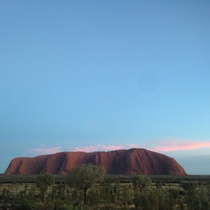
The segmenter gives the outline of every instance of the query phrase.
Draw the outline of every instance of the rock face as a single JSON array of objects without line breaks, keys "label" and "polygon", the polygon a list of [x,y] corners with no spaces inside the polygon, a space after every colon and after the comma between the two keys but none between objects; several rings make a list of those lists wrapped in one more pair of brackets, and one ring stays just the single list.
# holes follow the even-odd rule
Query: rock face
[{"label": "rock face", "polygon": [[120,150],[105,152],[94,152],[90,153],[82,152],[62,152],[54,154],[48,155],[44,155],[31,158],[27,157],[13,159],[4,174],[28,174],[28,175],[45,173],[52,174],[63,174],[67,173],[74,167],[83,164],[89,164],[100,165],[104,167],[106,173],[111,174],[147,174],[182,175],[186,175],[186,173],[182,167],[172,158],[159,153],[153,152],[145,149],[141,149],[133,148],[135,149],[124,150]]}]

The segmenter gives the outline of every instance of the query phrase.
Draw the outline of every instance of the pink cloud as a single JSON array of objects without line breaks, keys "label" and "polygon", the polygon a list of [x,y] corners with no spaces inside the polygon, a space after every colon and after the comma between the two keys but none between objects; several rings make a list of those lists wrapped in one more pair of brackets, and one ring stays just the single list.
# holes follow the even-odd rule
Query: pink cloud
[{"label": "pink cloud", "polygon": [[[166,140],[157,142],[155,147],[150,146],[148,147],[144,147],[145,149],[149,149],[153,151],[160,152],[184,151],[206,148],[210,148],[210,142],[205,141],[201,142],[197,141],[191,141],[177,140],[171,139],[167,141]],[[73,148],[72,150],[75,151],[93,152],[98,151],[109,151],[125,149],[134,148],[139,148],[139,145],[137,144],[116,145],[104,145],[98,144],[100,145],[82,146]],[[62,147],[58,146],[58,147],[45,148],[43,147],[37,148],[30,150],[30,153],[34,155],[38,155],[51,154],[61,152]],[[152,145],[152,144],[153,143],[149,144]]]},{"label": "pink cloud", "polygon": [[172,140],[169,141],[171,142],[160,143],[163,145],[159,146],[158,146],[152,149],[155,151],[160,152],[166,152],[186,150],[192,150],[204,148],[210,148],[210,142],[198,142],[200,141],[196,142],[188,142],[190,141],[184,142],[178,141],[172,142]]},{"label": "pink cloud", "polygon": [[97,151],[109,151],[114,150],[127,149],[128,147],[129,146],[121,145],[96,145],[94,146],[85,146],[77,147],[73,150],[76,151],[92,152]]},{"label": "pink cloud", "polygon": [[139,145],[137,144],[128,144],[128,147],[133,148],[139,148]]},{"label": "pink cloud", "polygon": [[58,147],[44,148],[36,148],[31,150],[31,152],[37,155],[51,154],[60,152],[61,151],[61,147],[59,145]]}]

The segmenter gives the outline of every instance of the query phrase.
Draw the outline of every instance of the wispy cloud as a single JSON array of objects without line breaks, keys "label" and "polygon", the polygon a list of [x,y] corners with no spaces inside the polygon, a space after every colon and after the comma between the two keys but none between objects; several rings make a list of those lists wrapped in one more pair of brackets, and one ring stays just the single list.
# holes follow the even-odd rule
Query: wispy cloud
[{"label": "wispy cloud", "polygon": [[[143,146],[144,147],[143,148],[158,152],[164,152],[183,151],[187,151],[203,149],[210,149],[210,141],[197,141],[181,139],[167,139],[169,140],[163,139],[165,140],[160,140],[153,142],[147,142],[147,144]],[[114,145],[106,145],[98,144],[100,145],[82,146],[73,148],[73,151],[82,151],[86,152],[103,151],[119,150],[122,149],[138,148],[142,147],[140,144],[134,144]]]},{"label": "wispy cloud", "polygon": [[124,149],[128,149],[134,146],[135,145],[128,144],[130,145],[101,145],[87,146],[83,146],[74,148],[74,151],[82,151],[87,152],[102,151],[108,151],[117,150]]},{"label": "wispy cloud", "polygon": [[192,141],[186,140],[188,141],[182,140],[171,140],[167,141],[159,142],[161,144],[153,148],[154,151],[161,152],[181,151],[187,150],[185,151],[192,150],[193,150],[205,148],[210,148],[210,142],[204,141]]},{"label": "wispy cloud", "polygon": [[44,147],[36,148],[32,149],[30,152],[34,155],[38,155],[51,154],[59,152],[61,152],[61,147],[59,146],[57,147],[43,148]]},{"label": "wispy cloud", "polygon": [[[143,148],[158,152],[167,152],[186,151],[204,149],[210,149],[210,141],[197,141],[183,140],[167,139],[169,140],[163,139],[165,140],[160,140],[153,142],[147,142],[147,146],[145,145],[144,144]],[[113,145],[107,145],[97,144],[99,145],[82,146],[71,148],[70,152],[71,151],[82,151],[86,152],[105,151],[109,151],[134,148],[138,148],[142,147],[138,144],[133,144]],[[44,147],[35,148],[30,150],[30,154],[35,155],[40,155],[57,153],[62,151],[62,147],[60,146],[56,146],[58,147],[52,147],[48,148]]]},{"label": "wispy cloud", "polygon": [[[116,150],[127,149],[136,147],[140,147],[136,144],[132,144],[120,145],[106,145],[98,144],[100,145],[83,146],[71,148],[70,151],[82,151],[87,152],[104,151],[111,151]],[[60,152],[62,152],[62,147],[58,146],[59,147],[49,147],[51,148],[42,147],[31,149],[27,152],[30,153],[32,155],[39,155],[52,154]]]},{"label": "wispy cloud", "polygon": [[138,144],[128,144],[127,146],[130,148],[139,148],[141,146]]}]

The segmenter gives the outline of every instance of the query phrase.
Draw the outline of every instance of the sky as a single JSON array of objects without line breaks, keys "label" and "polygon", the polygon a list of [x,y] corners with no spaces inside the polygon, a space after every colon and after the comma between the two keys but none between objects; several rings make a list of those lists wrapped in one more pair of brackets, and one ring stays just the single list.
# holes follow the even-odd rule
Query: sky
[{"label": "sky", "polygon": [[184,168],[188,174],[210,174],[210,18],[210,1],[206,0],[167,1],[127,0],[108,0],[104,1],[92,0],[65,0],[61,1],[49,0],[24,0],[18,1],[0,0],[0,7],[0,173],[4,173],[11,160],[16,157],[32,157],[43,154],[49,154],[65,151],[107,151],[119,149],[143,148],[173,157]]}]

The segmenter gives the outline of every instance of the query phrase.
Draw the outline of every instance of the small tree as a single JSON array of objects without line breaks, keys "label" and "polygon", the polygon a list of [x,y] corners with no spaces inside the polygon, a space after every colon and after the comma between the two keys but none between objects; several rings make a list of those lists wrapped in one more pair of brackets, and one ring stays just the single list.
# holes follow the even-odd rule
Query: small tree
[{"label": "small tree", "polygon": [[93,165],[91,164],[89,164],[87,165],[83,165],[73,168],[69,174],[67,176],[67,181],[71,187],[75,188],[77,190],[81,190],[83,193],[83,199],[85,206],[87,203],[87,196],[88,190],[92,188],[95,184],[95,183],[100,182],[103,180],[104,176],[104,169],[103,171],[102,167]]},{"label": "small tree", "polygon": [[55,180],[54,176],[49,174],[42,174],[44,175],[39,175],[37,178],[36,182],[36,186],[40,191],[40,197],[42,201],[43,202],[44,202],[45,194],[49,186],[50,186],[54,184]]},{"label": "small tree", "polygon": [[145,175],[133,175],[132,180],[132,182],[134,190],[139,190],[141,192],[145,190],[146,188],[150,188],[152,184],[152,181],[150,177]]},{"label": "small tree", "polygon": [[[144,175],[133,175],[132,180],[133,187],[134,193],[134,204],[136,209],[138,209],[140,206],[143,207],[142,204],[143,206],[143,199],[146,195],[146,192],[151,188],[152,182],[150,178],[148,176]],[[146,203],[146,200],[145,201]]]}]

